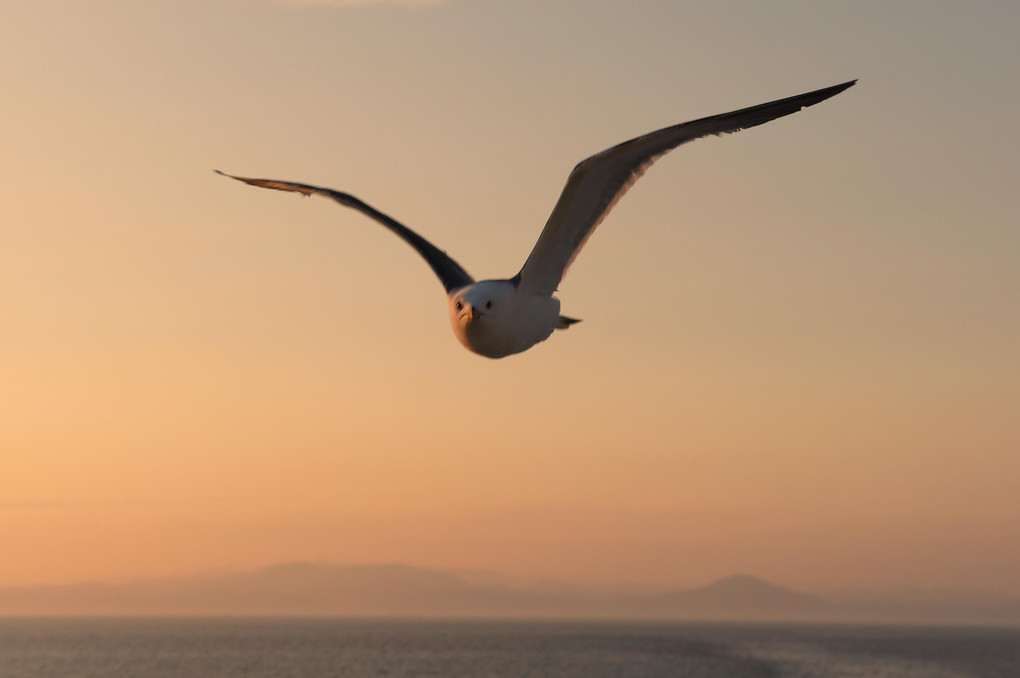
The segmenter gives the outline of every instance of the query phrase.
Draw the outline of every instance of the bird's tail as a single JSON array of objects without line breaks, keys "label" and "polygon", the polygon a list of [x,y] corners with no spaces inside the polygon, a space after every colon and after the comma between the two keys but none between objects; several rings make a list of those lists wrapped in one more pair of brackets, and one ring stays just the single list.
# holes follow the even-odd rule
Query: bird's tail
[{"label": "bird's tail", "polygon": [[555,329],[567,329],[571,325],[582,321],[579,319],[571,318],[566,316],[560,315]]}]

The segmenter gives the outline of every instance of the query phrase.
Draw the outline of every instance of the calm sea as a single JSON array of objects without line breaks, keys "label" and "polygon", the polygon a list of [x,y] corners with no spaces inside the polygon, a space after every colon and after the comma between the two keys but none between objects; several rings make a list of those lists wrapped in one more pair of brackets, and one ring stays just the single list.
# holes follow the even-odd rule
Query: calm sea
[{"label": "calm sea", "polygon": [[1017,678],[1020,674],[1020,629],[879,627],[869,626],[733,625],[578,622],[406,621],[295,619],[26,619],[0,619],[0,675],[4,678],[93,677],[99,678],[328,677],[556,678],[563,677],[730,677]]}]

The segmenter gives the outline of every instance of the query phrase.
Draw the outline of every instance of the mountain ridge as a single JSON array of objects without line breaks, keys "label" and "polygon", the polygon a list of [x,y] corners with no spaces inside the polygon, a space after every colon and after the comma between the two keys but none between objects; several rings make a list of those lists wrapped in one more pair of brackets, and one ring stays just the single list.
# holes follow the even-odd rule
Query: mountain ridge
[{"label": "mountain ridge", "polygon": [[129,582],[0,587],[0,615],[211,615],[356,616],[653,619],[664,620],[836,622],[950,623],[1020,625],[1020,599],[984,592],[908,589],[910,595],[869,591],[846,591],[830,595],[798,591],[746,574],[730,575],[700,587],[652,593],[634,588],[578,584],[548,579],[527,579],[497,572],[444,570],[393,563],[359,565],[298,561],[271,565],[256,570],[138,580]]}]

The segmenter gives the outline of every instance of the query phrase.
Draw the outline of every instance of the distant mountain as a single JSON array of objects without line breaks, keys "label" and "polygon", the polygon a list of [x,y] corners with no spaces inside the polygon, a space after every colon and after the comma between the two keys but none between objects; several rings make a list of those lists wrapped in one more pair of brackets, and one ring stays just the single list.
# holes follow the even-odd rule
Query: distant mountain
[{"label": "distant mountain", "polygon": [[649,598],[636,611],[656,616],[707,619],[780,619],[784,620],[819,619],[832,617],[837,611],[832,605],[816,595],[794,591],[747,575],[737,575],[722,579],[702,588],[674,592]]},{"label": "distant mountain", "polygon": [[844,592],[822,596],[787,589],[747,575],[731,576],[701,588],[653,594],[633,588],[588,586],[545,580],[528,580],[492,572],[435,570],[396,564],[368,565],[339,565],[328,563],[287,563],[249,572],[184,577],[116,584],[88,584],[0,588],[0,615],[277,615],[609,618],[700,620],[911,622],[1020,624],[1020,600],[987,593],[908,590],[896,592]]},{"label": "distant mountain", "polygon": [[396,616],[511,616],[554,613],[557,608],[545,597],[499,585],[470,583],[450,573],[395,564],[373,565],[337,565],[325,563],[291,563],[243,573],[142,581],[124,584],[90,584],[0,589],[0,614],[214,614]]}]

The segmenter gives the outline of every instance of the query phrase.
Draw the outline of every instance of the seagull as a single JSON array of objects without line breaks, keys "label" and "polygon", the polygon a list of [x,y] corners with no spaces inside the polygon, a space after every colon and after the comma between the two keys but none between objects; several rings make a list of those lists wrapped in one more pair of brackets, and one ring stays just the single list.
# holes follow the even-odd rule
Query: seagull
[{"label": "seagull", "polygon": [[520,271],[511,278],[476,281],[459,263],[408,227],[350,194],[309,184],[236,176],[213,170],[219,174],[258,187],[326,197],[361,212],[384,226],[411,245],[428,263],[446,290],[452,330],[462,345],[474,353],[493,359],[520,353],[550,337],[554,330],[567,328],[580,320],[560,314],[560,301],[554,295],[567,270],[593,232],[619,200],[655,160],[680,145],[705,136],[729,134],[791,114],[843,92],[857,82],[853,80],[841,84],[755,106],[671,126],[631,139],[583,160],[573,169],[549,218],[534,247]]}]

